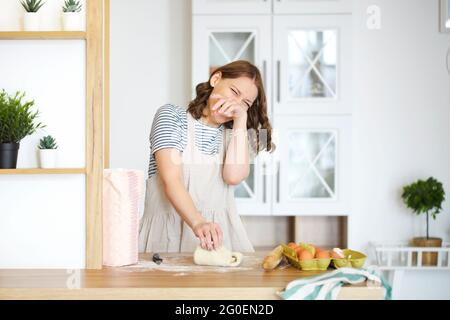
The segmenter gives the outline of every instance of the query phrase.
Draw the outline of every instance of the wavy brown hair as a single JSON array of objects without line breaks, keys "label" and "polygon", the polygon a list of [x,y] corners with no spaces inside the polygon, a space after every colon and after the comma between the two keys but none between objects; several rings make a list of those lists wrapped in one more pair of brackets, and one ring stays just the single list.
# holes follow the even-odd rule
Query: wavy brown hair
[{"label": "wavy brown hair", "polygon": [[[208,100],[214,88],[210,84],[211,77],[216,73],[220,71],[223,78],[229,78],[233,79],[241,77],[247,77],[253,80],[258,90],[258,94],[256,99],[247,111],[247,129],[254,129],[249,131],[249,140],[253,148],[257,153],[262,150],[273,151],[275,147],[272,141],[272,128],[267,113],[267,102],[262,78],[259,70],[256,66],[245,60],[237,60],[215,69],[211,74],[208,81],[200,83],[196,86],[196,98],[189,103],[187,111],[196,119],[200,119],[203,114],[204,108],[206,108]],[[224,124],[226,128],[232,128],[233,122],[232,120]],[[265,133],[264,137],[261,137],[261,132]],[[266,141],[261,142],[262,139]]]}]

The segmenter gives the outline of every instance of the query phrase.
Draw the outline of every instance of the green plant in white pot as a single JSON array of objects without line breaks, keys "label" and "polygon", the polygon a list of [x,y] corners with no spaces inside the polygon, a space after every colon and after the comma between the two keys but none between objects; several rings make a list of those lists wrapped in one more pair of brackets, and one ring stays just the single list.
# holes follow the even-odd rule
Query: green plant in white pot
[{"label": "green plant in white pot", "polygon": [[63,29],[66,31],[79,31],[82,29],[81,22],[82,18],[81,14],[82,6],[79,1],[73,0],[66,0],[62,8],[63,10],[62,16],[63,24]]},{"label": "green plant in white pot", "polygon": [[[419,180],[409,185],[403,187],[402,199],[407,207],[413,210],[417,215],[426,214],[426,237],[417,237],[412,239],[412,244],[417,247],[441,247],[443,239],[429,236],[429,216],[431,215],[434,221],[436,219],[436,215],[439,214],[442,209],[442,204],[445,199],[445,192],[442,183],[430,176],[427,180]],[[437,254],[430,252],[423,252],[422,259],[422,265],[437,265]]]},{"label": "green plant in white pot", "polygon": [[41,138],[40,141],[38,148],[39,148],[39,152],[40,164],[41,168],[56,168],[57,158],[57,149],[58,147],[56,141],[51,135],[48,135]]},{"label": "green plant in white pot", "polygon": [[9,95],[3,88],[0,94],[0,168],[7,169],[16,168],[17,164],[18,151],[20,146],[20,141],[27,136],[35,133],[37,129],[46,127],[40,123],[35,124],[35,119],[39,116],[39,111],[33,112],[31,109],[34,104],[34,100],[32,101],[23,102],[22,100],[26,93],[15,92],[17,93],[13,96]]},{"label": "green plant in white pot", "polygon": [[40,23],[38,11],[44,4],[46,3],[41,0],[22,0],[21,3],[26,12],[24,13],[23,22],[23,29],[26,31],[39,31],[40,29]]}]

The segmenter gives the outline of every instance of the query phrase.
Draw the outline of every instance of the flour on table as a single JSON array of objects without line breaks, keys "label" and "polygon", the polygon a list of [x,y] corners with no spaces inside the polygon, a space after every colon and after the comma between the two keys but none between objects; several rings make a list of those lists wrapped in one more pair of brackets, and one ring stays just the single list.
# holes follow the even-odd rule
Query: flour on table
[{"label": "flour on table", "polygon": [[192,254],[186,253],[187,254],[181,253],[174,257],[169,254],[160,253],[160,256],[163,260],[161,264],[157,264],[151,260],[139,260],[137,264],[120,267],[114,267],[114,270],[129,272],[163,271],[168,272],[175,272],[177,277],[187,275],[187,273],[192,273],[199,272],[197,273],[212,272],[232,272],[248,270],[253,270],[261,268],[262,258],[243,254],[243,259],[240,266],[234,267],[204,266],[194,264]]}]

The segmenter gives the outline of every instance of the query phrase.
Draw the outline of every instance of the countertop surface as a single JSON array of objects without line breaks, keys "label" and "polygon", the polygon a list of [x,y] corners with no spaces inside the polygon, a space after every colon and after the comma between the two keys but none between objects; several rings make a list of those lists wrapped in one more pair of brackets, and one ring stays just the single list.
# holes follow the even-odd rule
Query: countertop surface
[{"label": "countertop surface", "polygon": [[[261,266],[262,260],[268,251],[251,253],[244,253],[243,263],[237,267],[220,267],[200,266],[194,265],[192,254],[184,253],[159,253],[164,262],[158,265],[152,261],[152,253],[140,254],[138,264],[121,267],[105,267],[101,270],[29,269],[0,269],[0,298],[16,297],[33,298],[45,296],[49,298],[58,296],[68,298],[103,298],[132,299],[136,298],[161,299],[277,299],[275,292],[283,289],[291,281],[299,278],[320,274],[325,271],[302,271],[284,263],[275,270],[265,271]],[[363,283],[357,285],[345,286],[341,291],[340,298],[346,299],[359,298],[381,298],[381,288],[370,287]]]}]

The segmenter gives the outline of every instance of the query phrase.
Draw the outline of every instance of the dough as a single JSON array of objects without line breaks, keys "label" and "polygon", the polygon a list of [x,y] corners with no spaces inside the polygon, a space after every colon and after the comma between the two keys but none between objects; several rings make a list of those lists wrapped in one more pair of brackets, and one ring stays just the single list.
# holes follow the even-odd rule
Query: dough
[{"label": "dough", "polygon": [[207,250],[203,249],[199,245],[194,252],[194,263],[198,265],[216,266],[220,266],[233,267],[241,265],[243,255],[239,252],[232,252],[226,248],[227,247],[222,246],[216,250]]}]

